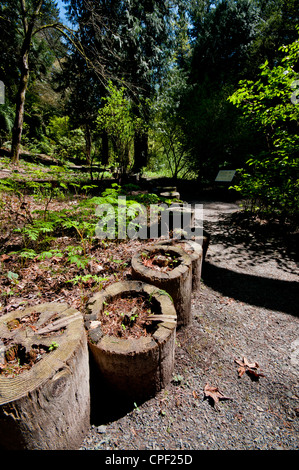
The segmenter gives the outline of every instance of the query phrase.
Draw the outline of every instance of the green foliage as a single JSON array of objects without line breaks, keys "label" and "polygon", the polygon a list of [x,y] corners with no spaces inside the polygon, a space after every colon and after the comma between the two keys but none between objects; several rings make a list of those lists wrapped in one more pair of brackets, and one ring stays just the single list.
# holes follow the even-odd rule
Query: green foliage
[{"label": "green foliage", "polygon": [[52,151],[54,155],[62,161],[73,160],[71,159],[78,158],[84,160],[85,156],[85,141],[83,129],[79,128],[73,129],[71,125],[70,116],[53,116],[49,121],[47,128],[47,133],[52,142],[53,149]]},{"label": "green foliage", "polygon": [[241,108],[245,121],[252,125],[264,136],[265,146],[263,151],[248,160],[247,167],[241,174],[241,183],[234,188],[253,202],[252,207],[256,210],[264,210],[274,213],[294,215],[299,209],[298,191],[299,187],[299,155],[298,151],[299,139],[297,132],[299,121],[299,109],[296,99],[296,83],[297,75],[295,68],[298,60],[299,48],[299,40],[279,49],[283,54],[281,61],[274,67],[270,68],[267,60],[260,68],[260,75],[257,81],[244,80],[240,82],[239,89],[228,99],[236,106]]},{"label": "green foliage", "polygon": [[[141,214],[144,214],[144,207],[138,202],[138,198],[126,194],[126,191],[119,185],[115,183],[111,187],[106,189],[101,195],[101,197],[93,198],[89,201],[99,207],[102,205],[108,205],[103,213],[97,214],[100,216],[99,220],[105,220],[107,225],[107,234],[108,238],[126,238],[128,226]],[[113,221],[113,228],[111,232],[108,230],[109,221]],[[136,222],[136,226],[138,226],[138,222]]]},{"label": "green foliage", "polygon": [[16,284],[18,283],[19,275],[17,273],[10,271],[8,271],[7,276],[11,283]]},{"label": "green foliage", "polygon": [[114,151],[117,157],[122,173],[125,173],[127,168],[130,163],[130,152],[136,128],[142,126],[142,122],[141,119],[135,117],[132,111],[132,105],[130,101],[125,95],[125,90],[124,86],[119,89],[110,82],[109,82],[107,87],[109,94],[106,98],[102,98],[106,102],[105,106],[99,109],[97,120],[98,130],[101,131],[106,131],[113,144]]},{"label": "green foliage", "polygon": [[50,118],[47,128],[48,134],[48,135],[56,141],[58,141],[62,138],[68,136],[70,131],[70,120],[68,116],[54,116]]},{"label": "green foliage", "polygon": [[186,177],[190,171],[190,167],[191,159],[190,160],[191,149],[188,148],[186,134],[184,128],[186,126],[184,117],[180,114],[180,102],[185,98],[188,87],[186,74],[177,67],[173,67],[163,81],[161,88],[154,105],[155,117],[151,134],[153,142],[152,155],[154,151],[154,164],[157,165],[157,160],[160,160],[160,169],[162,162],[169,171],[171,178]]},{"label": "green foliage", "polygon": [[2,146],[3,142],[7,139],[9,139],[10,134],[12,130],[14,122],[14,111],[11,105],[7,104],[1,104],[0,107],[0,145]]},{"label": "green foliage", "polygon": [[88,275],[78,275],[68,281],[69,282],[73,283],[74,285],[79,284],[82,286],[83,284],[87,284],[94,283],[101,288],[103,284],[103,282],[107,281],[109,278],[96,275],[86,274]]},{"label": "green foliage", "polygon": [[54,341],[49,345],[48,350],[49,351],[53,351],[59,347],[59,344],[56,342]]}]

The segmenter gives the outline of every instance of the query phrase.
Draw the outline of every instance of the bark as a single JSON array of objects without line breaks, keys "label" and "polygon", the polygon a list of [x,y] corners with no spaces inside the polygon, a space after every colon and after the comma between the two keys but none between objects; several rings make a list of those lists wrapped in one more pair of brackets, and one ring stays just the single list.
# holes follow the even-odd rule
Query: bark
[{"label": "bark", "polygon": [[148,160],[148,135],[146,131],[138,131],[135,133],[134,142],[134,171],[136,172],[140,172],[142,168],[147,166]]},{"label": "bark", "polygon": [[163,240],[157,243],[157,245],[176,246],[180,247],[190,256],[192,263],[192,289],[196,291],[200,288],[201,283],[202,261],[203,252],[201,244],[196,242],[192,240],[178,239],[172,239],[168,240]]},{"label": "bark", "polygon": [[90,128],[88,124],[86,122],[85,129],[85,151],[87,163],[89,166],[91,163],[91,150],[92,142]]},{"label": "bark", "polygon": [[[176,247],[171,247],[164,245],[154,245],[139,251],[133,255],[131,264],[132,272],[132,279],[140,281],[157,287],[167,292],[172,298],[177,314],[177,326],[179,327],[188,325],[191,320],[192,269],[192,262],[190,256],[180,248]],[[158,254],[165,255],[166,252],[174,255],[179,263],[177,267],[165,272],[144,265],[142,258],[142,253],[146,253],[149,258],[151,254]]]},{"label": "bark", "polygon": [[[119,399],[123,402],[127,400],[131,402],[141,402],[154,396],[168,384],[172,377],[174,366],[174,361],[176,330],[176,313],[173,303],[169,297],[164,295],[154,286],[139,282],[125,281],[112,284],[91,298],[87,307],[88,312],[85,316],[85,327],[88,332],[89,349],[97,367],[97,373],[100,379],[98,393],[98,397],[103,389],[117,394]],[[151,300],[155,313],[154,318],[159,317],[156,327],[151,335],[125,339],[103,334],[95,343],[94,338],[89,335],[93,332],[93,323],[99,323],[105,309],[104,305],[115,298],[132,294],[137,296],[144,295]]]}]

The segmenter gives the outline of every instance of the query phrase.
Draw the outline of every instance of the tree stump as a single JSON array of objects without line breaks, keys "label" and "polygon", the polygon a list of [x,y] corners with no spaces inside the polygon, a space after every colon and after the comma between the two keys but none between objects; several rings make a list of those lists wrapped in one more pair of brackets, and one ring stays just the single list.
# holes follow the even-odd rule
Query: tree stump
[{"label": "tree stump", "polygon": [[90,426],[89,368],[87,340],[82,316],[79,312],[64,303],[52,302],[8,313],[0,318],[0,339],[2,343],[0,358],[1,365],[0,370],[0,447],[9,450],[74,450],[79,448]]},{"label": "tree stump", "polygon": [[[132,276],[134,280],[139,280],[155,286],[167,292],[173,300],[177,315],[177,327],[188,325],[191,319],[191,305],[192,283],[192,264],[190,256],[183,250],[178,247],[171,247],[163,245],[152,245],[154,246],[144,248],[135,254],[132,258]],[[176,262],[176,266],[171,270],[156,269],[160,266],[153,266],[153,263],[146,262],[156,255],[161,256],[169,255],[175,258]]]},{"label": "tree stump", "polygon": [[202,261],[203,251],[202,246],[198,243],[192,240],[176,239],[170,239],[168,240],[162,240],[156,243],[156,245],[175,246],[181,247],[186,253],[190,256],[192,264],[192,290],[199,290],[200,286],[202,267]]},{"label": "tree stump", "polygon": [[[126,281],[112,284],[92,297],[87,306],[87,313],[85,317],[85,326],[88,333],[88,342],[91,353],[101,378],[100,387],[101,391],[106,387],[122,400],[129,400],[133,403],[141,402],[153,396],[163,388],[171,381],[174,365],[174,360],[176,329],[176,314],[174,306],[169,296],[153,286],[137,281]],[[125,299],[131,296],[148,300],[154,313],[149,315],[151,325],[149,334],[137,337],[131,337],[125,338],[103,333],[103,318],[106,313],[107,305],[117,299]]]},{"label": "tree stump", "polygon": [[163,197],[170,199],[178,199],[180,198],[180,194],[177,190],[177,187],[175,186],[165,186],[161,187],[158,187],[157,189],[160,196]]},{"label": "tree stump", "polygon": [[153,211],[153,219],[151,219],[149,230],[149,238],[157,238],[161,237],[174,238],[190,238],[194,236],[195,222],[195,211],[190,207],[186,207],[186,205],[182,203],[174,203],[167,207],[157,207],[156,215]]}]

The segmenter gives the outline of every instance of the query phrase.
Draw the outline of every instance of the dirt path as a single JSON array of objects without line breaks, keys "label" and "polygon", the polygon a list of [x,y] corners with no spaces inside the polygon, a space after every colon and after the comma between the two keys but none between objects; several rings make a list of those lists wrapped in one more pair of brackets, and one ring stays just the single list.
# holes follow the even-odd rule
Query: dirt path
[{"label": "dirt path", "polygon": [[[94,414],[90,431],[81,449],[117,450],[261,450],[297,450],[299,446],[299,353],[298,266],[295,260],[295,247],[290,238],[285,246],[284,231],[244,226],[238,219],[238,204],[204,201],[204,227],[211,233],[211,241],[202,274],[203,278],[201,289],[192,296],[193,319],[191,325],[177,331],[176,362],[173,381],[157,397],[124,411],[119,400],[115,401],[103,391],[103,397],[92,397]],[[260,365],[256,372],[263,374],[258,379],[246,373],[242,377],[238,376],[238,365],[235,361],[245,358]],[[220,400],[217,408],[204,396],[204,388],[207,383],[219,389],[230,400]]]}]

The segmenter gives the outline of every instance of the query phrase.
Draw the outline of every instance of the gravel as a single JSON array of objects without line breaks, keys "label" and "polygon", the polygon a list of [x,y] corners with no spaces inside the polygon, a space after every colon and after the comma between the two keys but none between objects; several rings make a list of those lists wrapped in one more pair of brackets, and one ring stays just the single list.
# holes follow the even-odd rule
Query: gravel
[{"label": "gravel", "polygon": [[[133,404],[129,409],[122,409],[121,400],[106,395],[104,389],[102,396],[92,397],[92,423],[89,432],[81,446],[82,450],[111,450],[183,451],[212,450],[297,450],[299,425],[299,370],[298,265],[295,259],[295,245],[286,237],[283,226],[275,230],[262,224],[249,226],[240,223],[238,203],[195,201],[204,203],[204,225],[211,235],[211,241],[203,268],[201,288],[192,295],[192,321],[190,325],[177,331],[175,366],[172,382],[155,397],[141,404]],[[245,358],[260,365],[257,371],[264,375],[255,380],[246,373],[240,378],[236,361]],[[216,387],[229,399],[219,401],[218,406],[204,396],[204,388],[206,384]]]}]

